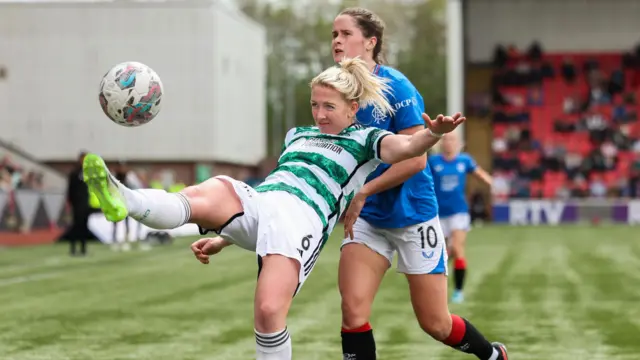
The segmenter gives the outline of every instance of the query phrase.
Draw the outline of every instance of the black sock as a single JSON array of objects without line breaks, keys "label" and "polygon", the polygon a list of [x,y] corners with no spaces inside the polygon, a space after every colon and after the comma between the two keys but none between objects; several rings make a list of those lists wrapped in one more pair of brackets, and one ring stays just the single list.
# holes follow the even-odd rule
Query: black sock
[{"label": "black sock", "polygon": [[469,322],[467,320],[456,315],[451,315],[452,321],[452,331],[448,338],[442,342],[457,350],[470,354],[475,354],[480,360],[488,360],[493,355],[494,349],[491,343],[485,339],[483,335]]},{"label": "black sock", "polygon": [[466,276],[466,260],[463,258],[456,258],[454,264],[454,281],[455,289],[460,291],[463,289],[465,274]]},{"label": "black sock", "polygon": [[454,281],[455,289],[460,291],[463,289],[464,279],[466,273],[466,269],[454,269]]},{"label": "black sock", "polygon": [[372,329],[368,323],[358,329],[348,330],[343,328],[341,334],[342,340],[343,360],[376,360],[376,347]]}]

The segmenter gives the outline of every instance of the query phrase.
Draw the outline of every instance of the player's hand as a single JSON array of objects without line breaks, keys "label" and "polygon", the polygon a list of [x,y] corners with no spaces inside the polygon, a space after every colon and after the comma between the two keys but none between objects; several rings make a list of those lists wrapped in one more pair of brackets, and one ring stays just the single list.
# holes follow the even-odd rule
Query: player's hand
[{"label": "player's hand", "polygon": [[466,118],[459,112],[458,112],[451,116],[445,116],[441,114],[437,116],[435,120],[431,120],[431,118],[425,113],[422,114],[422,117],[425,122],[427,127],[435,134],[443,134],[451,132],[457,128],[458,126],[466,121]]},{"label": "player's hand", "polygon": [[345,214],[344,221],[344,234],[345,238],[349,238],[353,241],[353,227],[363,208],[365,204],[367,196],[361,192],[357,192],[351,202]]},{"label": "player's hand", "polygon": [[214,238],[206,238],[200,239],[191,244],[191,249],[195,256],[201,263],[205,264],[209,264],[209,257],[218,253],[225,247],[229,245],[225,240],[220,237],[216,237]]}]

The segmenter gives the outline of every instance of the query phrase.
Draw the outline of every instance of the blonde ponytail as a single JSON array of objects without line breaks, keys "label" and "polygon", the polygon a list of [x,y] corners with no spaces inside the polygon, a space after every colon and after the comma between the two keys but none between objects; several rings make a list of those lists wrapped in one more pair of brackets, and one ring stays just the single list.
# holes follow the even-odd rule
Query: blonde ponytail
[{"label": "blonde ponytail", "polygon": [[310,84],[311,87],[318,85],[332,87],[341,93],[347,101],[356,101],[362,108],[370,106],[374,106],[383,113],[393,114],[394,110],[387,99],[385,93],[391,94],[391,88],[387,84],[389,80],[377,76],[370,72],[366,63],[358,57],[350,59],[346,58],[339,63],[339,67],[335,66],[327,69],[313,79]]}]

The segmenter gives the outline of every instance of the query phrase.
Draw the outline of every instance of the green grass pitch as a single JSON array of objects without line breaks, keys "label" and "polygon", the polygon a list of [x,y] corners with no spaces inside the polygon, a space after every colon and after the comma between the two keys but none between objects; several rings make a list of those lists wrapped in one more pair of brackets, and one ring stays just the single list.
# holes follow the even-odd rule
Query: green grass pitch
[{"label": "green grass pitch", "polygon": [[[210,359],[229,360],[253,359],[255,348],[252,321],[252,303],[256,272],[255,255],[239,249],[227,248],[207,266],[199,264],[189,251],[190,239],[180,239],[170,246],[156,248],[148,252],[115,253],[97,243],[89,246],[90,256],[83,258],[68,258],[66,245],[0,249],[0,358],[4,360],[108,360],[131,359],[168,360]],[[451,306],[451,311],[469,319],[491,340],[498,340],[507,344],[512,359],[628,360],[640,358],[640,237],[636,227],[505,227],[489,226],[472,230],[468,240],[469,271],[465,304]],[[294,302],[289,320],[294,349],[294,359],[340,359],[340,302],[337,288],[338,236],[334,236],[328,243],[313,273]],[[404,277],[392,270],[386,277],[374,306],[373,324],[381,360],[472,359],[476,357],[458,353],[436,342],[421,332],[414,318]]]}]

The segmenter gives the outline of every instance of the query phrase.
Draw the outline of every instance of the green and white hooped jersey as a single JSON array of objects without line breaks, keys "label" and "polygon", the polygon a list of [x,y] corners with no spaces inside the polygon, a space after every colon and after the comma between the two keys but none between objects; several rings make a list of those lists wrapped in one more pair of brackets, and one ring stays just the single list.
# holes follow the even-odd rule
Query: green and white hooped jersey
[{"label": "green and white hooped jersey", "polygon": [[382,162],[379,155],[381,139],[393,133],[373,127],[365,127],[354,124],[335,135],[321,133],[317,127],[300,127],[291,129],[286,135],[282,153],[275,168],[262,184],[255,189],[259,192],[282,191],[290,193],[309,205],[316,213],[322,221],[324,232],[323,236],[325,241],[354,196],[364,184],[369,174]]}]

